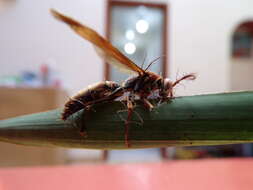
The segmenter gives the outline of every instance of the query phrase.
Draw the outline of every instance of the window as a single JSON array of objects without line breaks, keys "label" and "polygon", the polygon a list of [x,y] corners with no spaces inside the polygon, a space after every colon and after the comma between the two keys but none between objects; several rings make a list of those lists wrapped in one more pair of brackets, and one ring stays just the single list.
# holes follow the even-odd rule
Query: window
[{"label": "window", "polygon": [[[164,76],[166,75],[167,45],[167,39],[166,35],[167,31],[167,20],[166,16],[167,12],[167,6],[163,4],[157,4],[137,2],[115,1],[109,1],[108,6],[108,21],[107,36],[110,40],[114,46],[115,46],[123,53],[138,65],[141,66],[145,60],[143,68],[144,68],[153,60],[160,57],[155,64],[153,64],[150,70]],[[107,65],[105,75],[106,73],[106,79],[117,81],[122,81],[128,77],[128,75],[121,73],[114,68]]]},{"label": "window", "polygon": [[233,35],[232,42],[232,57],[235,58],[251,58],[252,56],[252,47],[253,27],[253,22],[244,22],[237,27]]},{"label": "window", "polygon": [[[160,58],[149,69],[149,70],[159,74],[165,77],[167,72],[167,59],[168,61],[167,52],[167,5],[163,4],[139,2],[127,1],[115,1],[109,0],[108,3],[107,28],[107,36],[113,45],[134,62],[141,67],[146,68],[150,62],[157,58]],[[120,151],[110,151],[109,159],[116,161],[153,161],[161,159],[161,157],[165,158],[164,149],[145,149],[141,150],[130,150],[125,154]],[[121,82],[129,76],[106,64],[105,73],[105,79],[110,80]],[[105,158],[107,158],[108,152],[104,152]],[[147,155],[149,156],[142,156]]]}]

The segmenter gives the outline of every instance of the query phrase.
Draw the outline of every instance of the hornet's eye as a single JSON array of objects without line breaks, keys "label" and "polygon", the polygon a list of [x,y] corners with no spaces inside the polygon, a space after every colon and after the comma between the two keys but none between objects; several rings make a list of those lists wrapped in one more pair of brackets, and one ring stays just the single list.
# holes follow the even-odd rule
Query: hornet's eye
[{"label": "hornet's eye", "polygon": [[164,90],[166,91],[172,89],[173,85],[173,83],[171,79],[167,78],[165,79],[164,80]]},{"label": "hornet's eye", "polygon": [[106,81],[104,86],[104,90],[105,89],[109,91],[112,91],[118,88],[119,86],[116,82],[110,81]]},{"label": "hornet's eye", "polygon": [[160,88],[162,85],[162,79],[160,79],[157,81],[157,84]]},{"label": "hornet's eye", "polygon": [[120,87],[120,85],[116,83],[112,83],[111,88],[113,90],[115,90]]}]

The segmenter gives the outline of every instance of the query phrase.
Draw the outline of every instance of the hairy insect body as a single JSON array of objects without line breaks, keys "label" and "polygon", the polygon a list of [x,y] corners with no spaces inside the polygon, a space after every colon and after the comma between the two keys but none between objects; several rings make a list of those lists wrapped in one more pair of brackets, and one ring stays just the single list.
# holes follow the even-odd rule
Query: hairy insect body
[{"label": "hairy insect body", "polygon": [[62,119],[65,120],[71,115],[82,109],[88,108],[88,107],[93,105],[94,103],[94,101],[98,101],[98,100],[106,97],[112,94],[116,89],[120,87],[116,82],[110,81],[102,81],[104,82],[100,82],[93,85],[87,86],[89,87],[80,91],[74,96],[70,98],[70,99],[65,105],[62,115]]}]

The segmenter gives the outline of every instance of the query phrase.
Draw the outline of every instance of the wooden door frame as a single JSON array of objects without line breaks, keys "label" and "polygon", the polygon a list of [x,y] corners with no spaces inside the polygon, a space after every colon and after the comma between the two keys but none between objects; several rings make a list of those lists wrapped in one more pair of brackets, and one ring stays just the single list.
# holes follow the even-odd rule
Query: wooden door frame
[{"label": "wooden door frame", "polygon": [[[162,72],[162,76],[164,77],[168,77],[168,60],[169,62],[168,53],[168,35],[169,37],[168,28],[168,13],[169,5],[164,3],[158,3],[131,1],[108,0],[107,1],[105,22],[106,26],[105,31],[106,29],[106,37],[109,41],[110,39],[110,28],[111,24],[110,13],[111,8],[116,5],[121,6],[129,6],[127,7],[136,6],[142,6],[153,7],[162,9],[164,14],[164,18],[163,25],[164,25],[163,30],[163,40],[164,38],[163,47],[163,55],[166,57],[163,59]],[[110,80],[110,65],[105,63],[104,66],[104,79],[106,80]],[[166,148],[161,148],[161,157],[164,159],[168,159]],[[102,156],[104,161],[108,159],[108,151],[106,150],[102,152]]]},{"label": "wooden door frame", "polygon": [[[142,6],[153,7],[158,8],[163,10],[164,15],[164,19],[163,23],[164,27],[163,28],[163,40],[164,38],[163,46],[163,50],[162,55],[166,57],[163,59],[162,70],[162,76],[165,77],[169,77],[167,76],[168,72],[168,59],[169,61],[168,54],[168,7],[169,7],[167,4],[163,3],[157,3],[132,1],[127,1],[111,0],[107,0],[106,11],[106,18],[105,22],[106,26],[106,36],[109,41],[110,41],[110,36],[111,30],[110,32],[111,21],[110,16],[111,12],[110,11],[113,6],[126,6],[130,7],[137,6]],[[110,65],[105,63],[104,70],[104,76],[105,80],[110,80]]]}]

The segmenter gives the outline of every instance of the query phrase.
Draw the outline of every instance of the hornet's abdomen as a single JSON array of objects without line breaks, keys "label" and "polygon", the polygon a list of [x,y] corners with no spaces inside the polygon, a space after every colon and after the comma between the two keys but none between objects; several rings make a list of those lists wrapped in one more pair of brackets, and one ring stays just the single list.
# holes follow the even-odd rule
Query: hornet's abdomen
[{"label": "hornet's abdomen", "polygon": [[82,109],[87,108],[85,107],[93,105],[93,102],[106,97],[110,95],[113,91],[120,87],[118,84],[112,81],[103,81],[90,86],[89,85],[87,89],[82,90],[77,94],[69,99],[69,100],[65,105],[62,115],[62,119],[65,120],[71,115]]}]

